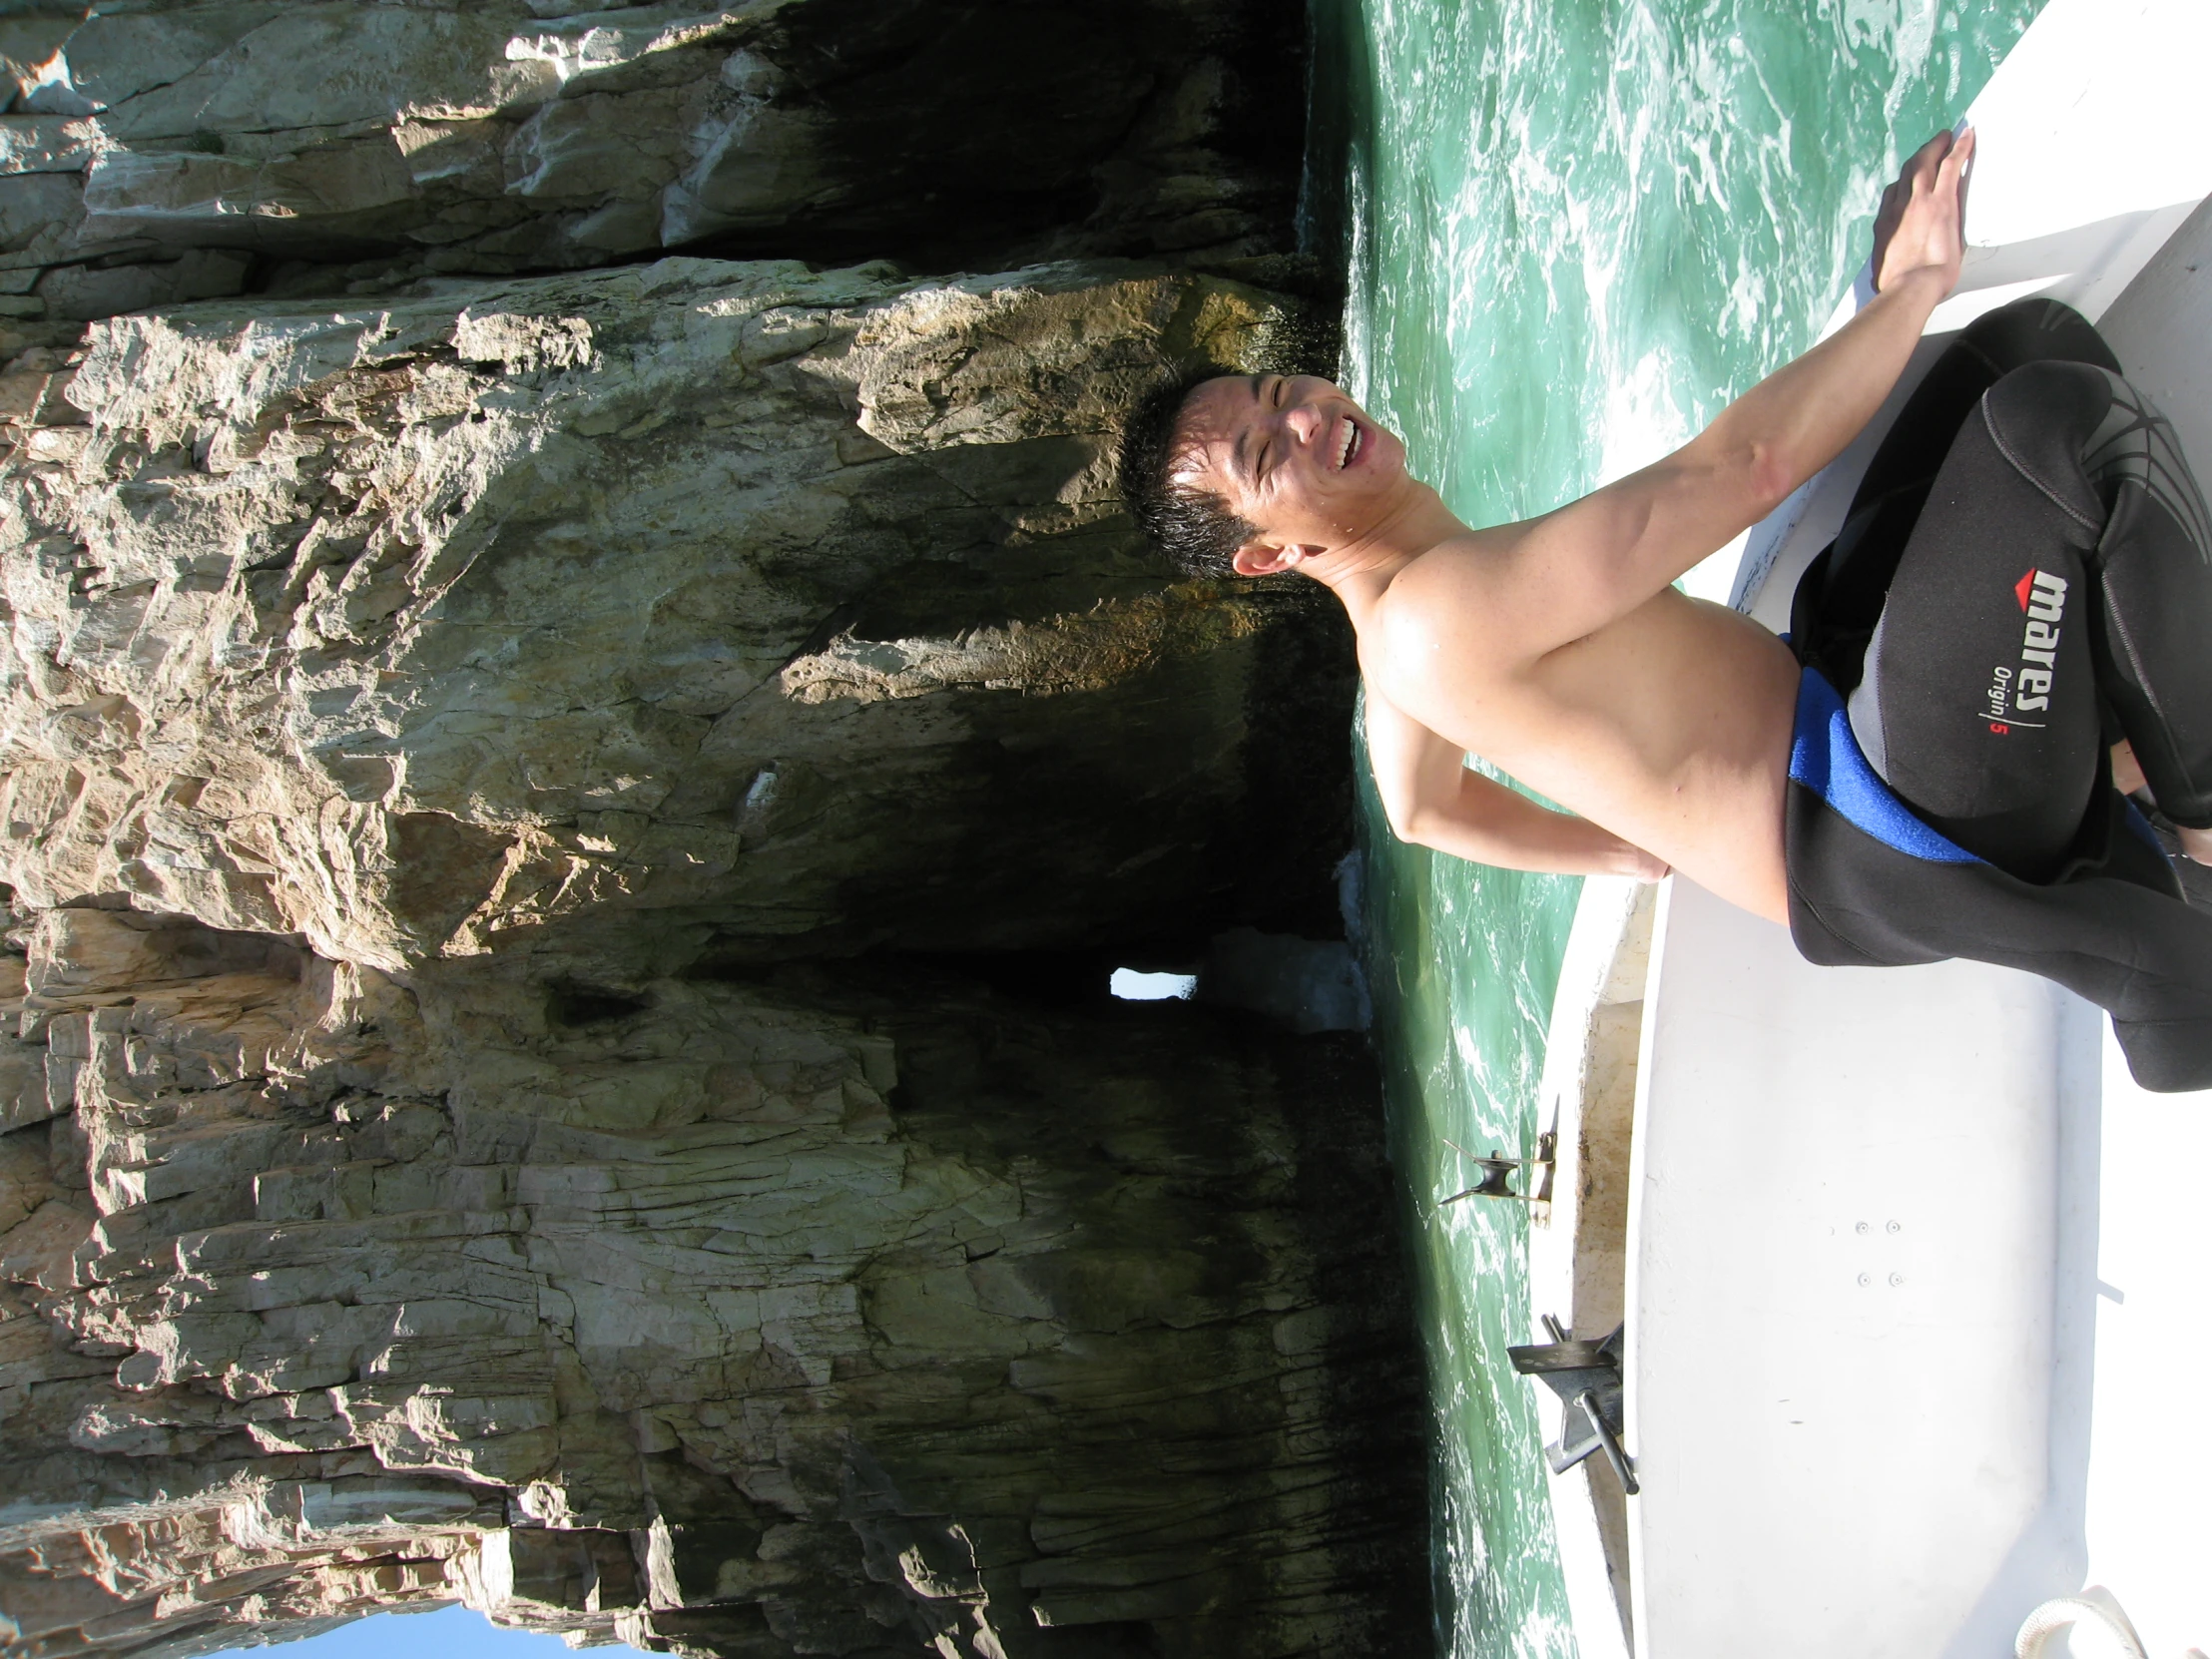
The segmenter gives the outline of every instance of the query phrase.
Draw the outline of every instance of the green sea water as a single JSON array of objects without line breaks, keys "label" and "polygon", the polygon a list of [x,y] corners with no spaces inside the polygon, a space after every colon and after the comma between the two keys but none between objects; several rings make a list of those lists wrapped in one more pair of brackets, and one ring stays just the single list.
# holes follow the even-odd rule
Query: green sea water
[{"label": "green sea water", "polygon": [[[1764,374],[1807,346],[1864,260],[1875,201],[1907,152],[1957,117],[2040,7],[2026,0],[1315,0],[1318,109],[1342,123],[1350,160],[1341,208],[1352,271],[1344,378],[1352,391],[1406,438],[1414,469],[1476,525],[1537,513],[1668,451]],[[1545,1024],[1579,882],[1475,866],[1394,842],[1371,794],[1362,802],[1366,939],[1398,1168],[1405,1182],[1434,1421],[1432,1496],[1439,1652],[1461,1659],[1575,1653],[1553,1546],[1533,1400],[1505,1364],[1505,1346],[1528,1339],[1524,1220],[1517,1206],[1436,1202],[1468,1182],[1448,1139],[1471,1152],[1531,1148]]]}]

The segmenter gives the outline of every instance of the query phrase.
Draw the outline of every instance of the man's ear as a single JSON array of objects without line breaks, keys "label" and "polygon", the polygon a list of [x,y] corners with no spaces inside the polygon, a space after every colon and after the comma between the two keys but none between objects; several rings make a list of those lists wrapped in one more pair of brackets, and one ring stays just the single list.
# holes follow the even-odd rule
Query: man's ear
[{"label": "man's ear", "polygon": [[1251,577],[1296,570],[1306,561],[1327,550],[1317,545],[1295,544],[1280,544],[1264,541],[1255,541],[1241,546],[1233,556],[1232,565],[1238,574]]}]

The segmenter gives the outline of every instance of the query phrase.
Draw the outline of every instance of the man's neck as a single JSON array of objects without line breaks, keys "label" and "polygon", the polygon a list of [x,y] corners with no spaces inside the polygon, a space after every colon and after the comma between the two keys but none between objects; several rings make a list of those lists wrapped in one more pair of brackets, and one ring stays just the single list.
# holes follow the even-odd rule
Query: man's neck
[{"label": "man's neck", "polygon": [[1431,487],[1416,483],[1388,517],[1358,539],[1307,559],[1299,568],[1337,593],[1357,628],[1361,628],[1400,572],[1441,543],[1469,534],[1468,527],[1447,509]]}]

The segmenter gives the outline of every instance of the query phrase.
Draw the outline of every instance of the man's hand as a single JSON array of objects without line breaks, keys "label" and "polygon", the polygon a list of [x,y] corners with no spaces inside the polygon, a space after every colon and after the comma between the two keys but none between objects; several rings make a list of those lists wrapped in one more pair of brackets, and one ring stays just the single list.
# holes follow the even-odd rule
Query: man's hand
[{"label": "man's hand", "polygon": [[1910,273],[1926,270],[1936,275],[1943,294],[1949,293],[1958,280],[1964,246],[1963,233],[1967,167],[1976,143],[1971,129],[1955,141],[1948,132],[1936,134],[1908,160],[1899,178],[1884,194],[1875,225],[1873,259],[1876,290],[1888,291]]},{"label": "man's hand", "polygon": [[1610,872],[1627,875],[1644,882],[1656,882],[1671,873],[1671,866],[1654,855],[1623,841],[1624,852],[1619,866]]}]

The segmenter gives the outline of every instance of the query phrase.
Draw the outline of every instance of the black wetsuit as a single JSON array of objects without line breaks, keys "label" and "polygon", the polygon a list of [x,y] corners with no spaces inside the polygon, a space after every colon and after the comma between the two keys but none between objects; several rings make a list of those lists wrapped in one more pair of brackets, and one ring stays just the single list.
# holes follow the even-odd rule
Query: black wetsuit
[{"label": "black wetsuit", "polygon": [[2186,904],[2174,869],[2139,811],[2110,787],[2108,744],[2127,737],[2161,809],[2183,827],[2212,828],[2212,524],[2170,426],[2124,378],[2105,344],[2079,315],[2052,300],[2027,300],[1982,317],[1937,360],[1879,449],[1838,538],[1807,570],[1794,597],[1791,642],[1804,666],[1786,823],[1792,934],[1804,956],[1823,964],[1900,964],[1961,956],[2036,971],[2107,1008],[2136,1081],[2157,1091],[2212,1087],[2212,915]]}]

